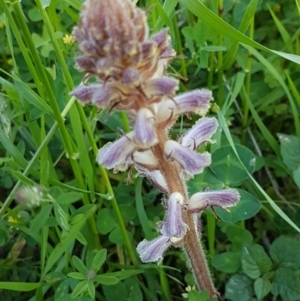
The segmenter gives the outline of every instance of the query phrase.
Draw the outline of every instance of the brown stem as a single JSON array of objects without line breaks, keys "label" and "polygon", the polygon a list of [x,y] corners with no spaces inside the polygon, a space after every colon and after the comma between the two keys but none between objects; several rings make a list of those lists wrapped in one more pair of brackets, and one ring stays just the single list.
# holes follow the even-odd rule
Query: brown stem
[{"label": "brown stem", "polygon": [[[188,227],[187,233],[186,233],[184,238],[183,247],[189,260],[191,271],[192,271],[199,290],[207,290],[211,297],[215,297],[220,301],[222,300],[219,293],[216,290],[212,281],[203,249],[199,241],[200,233],[198,234],[193,218],[193,214],[188,214],[188,210],[183,210],[183,218]],[[187,188],[185,182],[180,175],[180,166],[174,162],[170,162],[166,160],[163,151],[164,145],[168,138],[166,134],[166,130],[162,127],[157,126],[157,134],[159,142],[154,148],[153,151],[159,161],[160,169],[168,185],[170,194],[174,192],[179,192],[184,196],[186,205],[188,198]]]}]

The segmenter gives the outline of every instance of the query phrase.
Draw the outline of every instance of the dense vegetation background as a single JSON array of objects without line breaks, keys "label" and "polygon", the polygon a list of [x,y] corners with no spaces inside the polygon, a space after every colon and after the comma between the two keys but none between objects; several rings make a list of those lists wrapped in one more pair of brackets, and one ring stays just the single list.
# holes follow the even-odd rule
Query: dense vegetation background
[{"label": "dense vegetation background", "polygon": [[[53,300],[58,301],[77,300],[135,300],[210,300],[205,292],[198,293],[193,288],[193,279],[186,265],[186,259],[179,249],[172,248],[168,251],[162,264],[141,264],[135,250],[137,243],[146,237],[156,237],[155,223],[163,218],[161,195],[148,181],[123,173],[115,174],[94,164],[98,148],[119,136],[119,130],[128,131],[129,123],[126,115],[118,112],[109,115],[91,107],[83,107],[68,94],[83,78],[74,67],[74,59],[79,51],[71,36],[72,28],[77,24],[82,0],[38,0],[8,1],[0,0],[0,124],[0,217],[0,300]],[[149,10],[149,26],[153,34],[163,27],[169,27],[178,58],[172,62],[168,72],[181,79],[180,91],[206,87],[213,91],[215,101],[209,114],[218,118],[220,126],[215,138],[217,142],[208,148],[212,153],[213,165],[189,182],[190,192],[236,186],[241,194],[241,202],[229,212],[216,210],[218,218],[208,209],[203,216],[204,233],[202,238],[216,286],[227,299],[235,301],[262,300],[300,300],[300,243],[299,239],[300,215],[299,189],[300,185],[300,94],[300,56],[300,0],[263,1],[253,0],[215,0],[199,2],[195,0],[136,1],[138,6]],[[196,119],[190,116],[180,120],[171,132],[175,136],[190,128]]]}]

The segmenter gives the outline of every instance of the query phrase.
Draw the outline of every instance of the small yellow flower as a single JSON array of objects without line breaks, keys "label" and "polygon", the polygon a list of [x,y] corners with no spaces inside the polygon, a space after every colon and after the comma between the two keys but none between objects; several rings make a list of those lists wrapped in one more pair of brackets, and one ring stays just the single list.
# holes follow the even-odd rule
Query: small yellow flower
[{"label": "small yellow flower", "polygon": [[5,27],[5,22],[3,21],[1,22],[0,23],[0,29],[1,29]]},{"label": "small yellow flower", "polygon": [[71,45],[73,44],[75,40],[74,40],[72,35],[66,34],[65,35],[63,38],[63,43],[67,45]]},{"label": "small yellow flower", "polygon": [[12,65],[13,65],[13,60],[14,59],[10,58],[8,59],[7,60],[7,64]]},{"label": "small yellow flower", "polygon": [[280,12],[281,10],[281,5],[279,3],[275,3],[277,4],[274,4],[272,10],[276,13]]},{"label": "small yellow flower", "polygon": [[8,221],[9,223],[18,224],[19,222],[19,218],[21,217],[18,213],[17,218],[13,217],[14,216],[10,216],[8,217]]}]

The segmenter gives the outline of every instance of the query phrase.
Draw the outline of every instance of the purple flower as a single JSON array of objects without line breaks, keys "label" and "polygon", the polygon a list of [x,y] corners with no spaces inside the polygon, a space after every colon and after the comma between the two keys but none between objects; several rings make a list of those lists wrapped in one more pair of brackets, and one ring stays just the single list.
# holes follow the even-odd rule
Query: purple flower
[{"label": "purple flower", "polygon": [[168,97],[172,97],[177,89],[178,89],[178,82],[176,79],[169,77],[164,76],[164,77],[155,78],[148,80],[143,88],[143,91],[148,98],[157,97],[162,97],[164,96]]},{"label": "purple flower", "polygon": [[138,244],[137,249],[137,251],[139,255],[142,262],[153,262],[157,261],[159,262],[163,259],[163,255],[170,246],[172,245],[176,247],[180,246],[183,241],[183,238],[172,237],[172,238],[167,237],[163,236],[160,236],[150,241],[144,240]]},{"label": "purple flower", "polygon": [[182,145],[191,149],[194,150],[198,148],[198,146],[205,142],[211,142],[210,138],[216,131],[218,126],[218,122],[215,118],[211,118],[206,117],[199,119],[196,123],[191,129],[187,131],[181,139],[181,145]]},{"label": "purple flower", "polygon": [[203,172],[203,169],[211,164],[211,155],[207,152],[200,154],[193,151],[188,148],[181,145],[173,140],[170,140],[165,143],[164,150],[165,155],[167,159],[173,159],[179,163],[184,170],[187,175],[192,176],[199,173]]},{"label": "purple flower", "polygon": [[182,213],[183,197],[180,193],[176,192],[171,194],[169,198],[166,219],[163,223],[161,229],[160,227],[160,232],[163,236],[172,237],[182,237],[185,235],[187,228],[186,224],[183,221],[182,217]]},{"label": "purple flower", "polygon": [[196,90],[189,92],[184,93],[175,97],[174,96],[174,100],[169,99],[161,103],[158,109],[158,120],[161,122],[168,120],[171,114],[173,114],[173,119],[176,119],[180,115],[184,114],[195,113],[202,116],[206,114],[210,106],[210,102],[212,99],[212,92],[203,88],[202,90]]},{"label": "purple flower", "polygon": [[103,165],[107,169],[115,168],[115,171],[119,170],[123,171],[127,168],[127,164],[131,161],[131,157],[137,146],[132,140],[134,136],[134,132],[132,131],[114,142],[110,142],[103,146],[99,151],[96,159],[98,163]]},{"label": "purple flower", "polygon": [[240,196],[239,192],[235,189],[228,189],[226,190],[217,191],[201,192],[197,193],[192,196],[188,202],[188,210],[193,213],[195,213],[200,212],[204,210],[208,207],[216,206],[221,208],[226,209],[235,205],[239,201],[240,197]]},{"label": "purple flower", "polygon": [[143,148],[148,148],[152,146],[158,142],[156,134],[155,123],[155,119],[152,113],[149,109],[143,108],[138,111],[137,118],[135,125],[135,141],[137,145]]},{"label": "purple flower", "polygon": [[72,95],[76,97],[78,99],[84,104],[86,104],[90,103],[96,91],[101,90],[102,90],[102,85],[100,84],[93,84],[89,85],[84,85],[77,87],[70,92],[70,95]]},{"label": "purple flower", "polygon": [[167,249],[171,246],[171,242],[169,237],[161,236],[160,236],[150,241],[144,240],[138,244],[137,248],[137,252],[139,253],[140,258],[142,262],[151,262],[160,261],[163,259],[163,255]]}]

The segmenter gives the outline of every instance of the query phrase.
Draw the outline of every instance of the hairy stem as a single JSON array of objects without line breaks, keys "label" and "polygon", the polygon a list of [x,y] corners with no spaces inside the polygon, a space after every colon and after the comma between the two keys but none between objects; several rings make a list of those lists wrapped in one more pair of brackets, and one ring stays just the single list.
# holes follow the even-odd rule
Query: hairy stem
[{"label": "hairy stem", "polygon": [[[194,221],[193,215],[186,210],[182,212],[184,221],[187,225],[187,232],[184,238],[183,246],[190,263],[190,267],[199,290],[207,290],[211,297],[215,297],[219,300],[221,300],[219,293],[216,290],[212,281],[205,256],[199,238],[202,234],[198,233],[198,228]],[[184,196],[186,205],[189,199],[185,182],[180,175],[180,166],[166,160],[163,151],[165,143],[168,139],[164,128],[158,126],[157,131],[157,135],[159,142],[154,148],[153,151],[159,161],[160,169],[168,185],[170,195],[171,193],[178,192]]]}]

